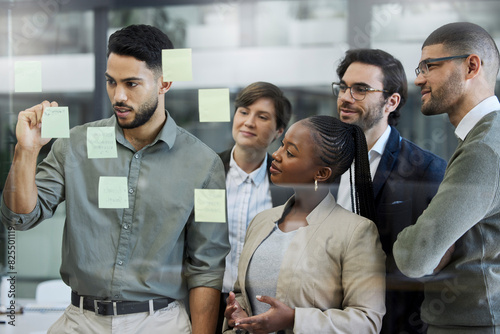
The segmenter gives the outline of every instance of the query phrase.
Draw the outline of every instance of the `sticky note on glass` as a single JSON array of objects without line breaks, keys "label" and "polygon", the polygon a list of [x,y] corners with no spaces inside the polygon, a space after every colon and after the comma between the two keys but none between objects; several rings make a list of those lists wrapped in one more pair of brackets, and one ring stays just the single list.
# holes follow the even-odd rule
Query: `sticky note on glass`
[{"label": "sticky note on glass", "polygon": [[102,158],[117,158],[117,148],[115,134],[115,127],[88,127],[87,130],[87,153],[89,159]]},{"label": "sticky note on glass", "polygon": [[69,112],[68,107],[46,107],[43,112],[42,118],[41,135],[42,138],[69,138],[70,134],[69,127]]},{"label": "sticky note on glass", "polygon": [[225,189],[195,189],[195,199],[194,203],[195,219],[196,222],[201,222],[226,223],[226,208]]},{"label": "sticky note on glass", "polygon": [[162,60],[163,80],[164,82],[177,81],[192,81],[192,49],[167,49],[162,51]]},{"label": "sticky note on glass", "polygon": [[16,61],[14,67],[15,77],[15,81],[14,88],[15,92],[42,92],[42,86],[41,61]]},{"label": "sticky note on glass", "polygon": [[99,208],[108,209],[125,208],[129,208],[128,194],[128,190],[127,177],[111,177],[101,176],[99,180],[98,195],[98,204]]},{"label": "sticky note on glass", "polygon": [[199,105],[199,114],[200,122],[230,122],[230,96],[228,87],[221,89],[199,89],[198,93]]}]

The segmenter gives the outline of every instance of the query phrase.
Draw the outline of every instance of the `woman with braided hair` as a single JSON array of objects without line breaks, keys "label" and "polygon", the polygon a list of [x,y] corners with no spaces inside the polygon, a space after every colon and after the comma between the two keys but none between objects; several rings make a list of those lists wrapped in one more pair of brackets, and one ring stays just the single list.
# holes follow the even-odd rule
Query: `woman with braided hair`
[{"label": "woman with braided hair", "polygon": [[[234,290],[228,297],[224,325],[225,333],[315,333],[378,333],[385,313],[384,299],[385,293],[385,255],[382,251],[376,227],[372,221],[374,216],[373,194],[369,170],[366,140],[360,127],[344,123],[330,116],[313,116],[293,124],[287,132],[281,146],[272,156],[274,160],[270,169],[272,183],[279,185],[293,187],[295,194],[283,205],[261,212],[250,222],[238,268],[238,278]],[[329,191],[329,183],[349,169],[354,162],[355,169],[350,181],[355,194],[352,199],[357,215],[338,206]]]}]

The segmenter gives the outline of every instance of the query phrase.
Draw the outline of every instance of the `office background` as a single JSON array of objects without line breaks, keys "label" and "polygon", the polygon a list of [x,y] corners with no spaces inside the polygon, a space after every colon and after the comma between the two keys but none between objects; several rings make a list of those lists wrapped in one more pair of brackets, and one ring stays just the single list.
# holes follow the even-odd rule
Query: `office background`
[{"label": "office background", "polygon": [[[331,82],[338,80],[334,70],[346,49],[363,47],[378,48],[388,51],[403,62],[409,82],[409,98],[397,127],[403,136],[446,159],[450,157],[457,143],[451,126],[445,116],[424,117],[420,113],[420,92],[413,84],[414,70],[420,57],[421,44],[431,31],[444,24],[456,21],[469,21],[482,25],[500,45],[500,1],[368,0],[0,0],[0,170],[0,190],[8,172],[15,141],[14,128],[18,112],[47,99],[58,101],[60,105],[69,106],[71,126],[112,115],[105,88],[106,46],[109,35],[121,27],[138,23],[153,25],[168,33],[176,48],[192,48],[193,80],[188,82],[175,82],[166,96],[166,106],[178,124],[186,128],[219,153],[232,145],[230,123],[199,123],[198,118],[198,88],[230,88],[232,109],[235,93],[253,81],[268,81],[281,87],[293,104],[293,122],[313,114],[336,115],[336,102],[331,92]],[[16,265],[18,298],[32,298],[37,282],[59,277],[64,207],[60,207],[54,217],[29,231],[16,233]],[[14,93],[13,63],[21,60],[37,60],[42,62],[42,93]],[[0,226],[0,263],[5,273],[5,253],[6,231]],[[43,150],[41,157],[47,153],[49,146]]]}]

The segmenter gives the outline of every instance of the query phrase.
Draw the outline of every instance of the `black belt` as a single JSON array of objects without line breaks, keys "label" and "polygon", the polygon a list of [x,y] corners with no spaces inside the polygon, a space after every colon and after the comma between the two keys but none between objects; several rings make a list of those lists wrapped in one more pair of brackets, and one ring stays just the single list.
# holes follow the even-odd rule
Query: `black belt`
[{"label": "black belt", "polygon": [[[134,301],[123,301],[101,300],[83,296],[82,305],[83,309],[95,312],[98,315],[119,315],[136,313],[147,312],[152,312],[166,307],[175,300],[167,297],[140,302]],[[71,296],[71,301],[74,306],[80,307],[80,297],[76,292],[72,291]]]}]

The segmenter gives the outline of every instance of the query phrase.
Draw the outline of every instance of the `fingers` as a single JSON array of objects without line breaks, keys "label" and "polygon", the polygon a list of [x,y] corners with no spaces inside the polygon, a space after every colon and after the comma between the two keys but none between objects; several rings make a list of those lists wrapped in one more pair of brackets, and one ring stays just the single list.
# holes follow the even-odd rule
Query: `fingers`
[{"label": "fingers", "polygon": [[232,314],[237,310],[237,306],[235,305],[229,305],[229,303],[226,307],[224,314],[224,317],[228,319],[228,320],[232,318]]},{"label": "fingers", "polygon": [[235,298],[235,295],[233,291],[231,291],[230,290],[229,295],[226,299],[226,305],[228,305],[234,302]]},{"label": "fingers", "polygon": [[271,297],[267,296],[256,295],[256,299],[259,301],[270,305],[273,306],[276,304],[277,300]]},{"label": "fingers", "polygon": [[253,317],[249,317],[238,319],[235,321],[234,328],[241,329],[245,330],[251,333],[258,333],[262,328],[262,317],[260,316],[251,316]]},{"label": "fingers", "polygon": [[39,104],[20,112],[18,116],[18,121],[27,121],[31,128],[36,126],[40,127],[42,119],[43,111],[48,107],[57,107],[58,103],[54,101],[50,102],[48,101],[44,101]]}]

